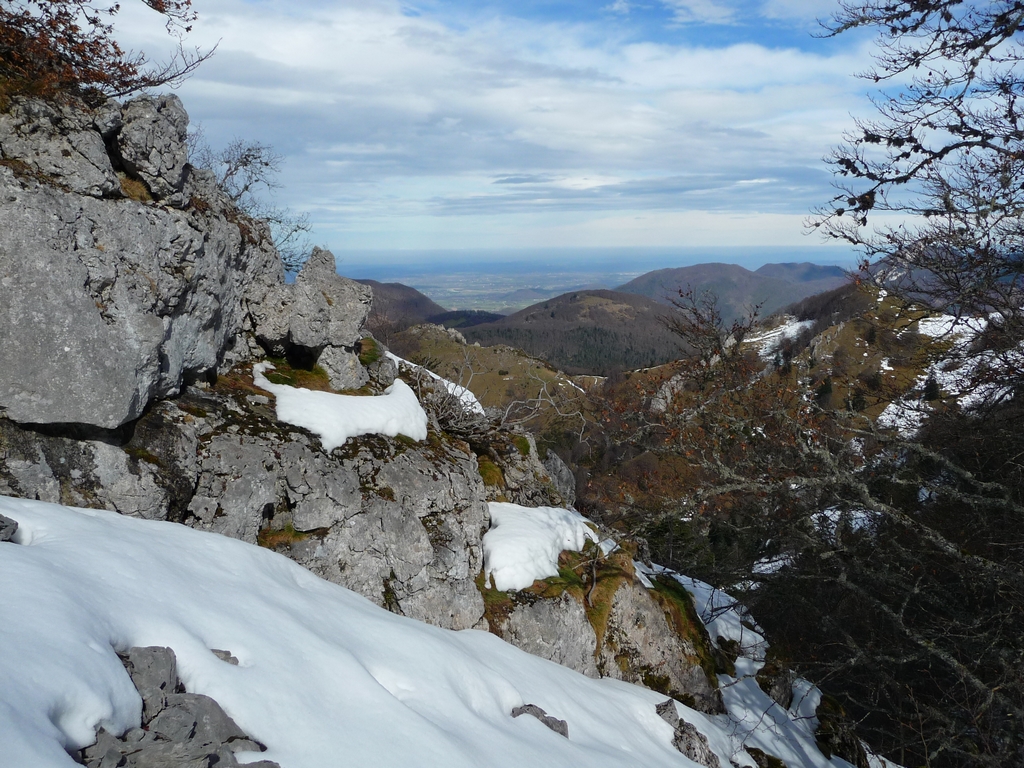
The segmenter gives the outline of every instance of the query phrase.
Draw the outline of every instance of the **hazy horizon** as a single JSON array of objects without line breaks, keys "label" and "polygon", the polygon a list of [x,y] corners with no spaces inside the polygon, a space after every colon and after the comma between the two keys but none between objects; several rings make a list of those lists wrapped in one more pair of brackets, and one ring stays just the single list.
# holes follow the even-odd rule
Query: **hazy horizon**
[{"label": "hazy horizon", "polygon": [[[770,263],[804,262],[853,268],[856,263],[856,252],[846,247],[719,246],[679,248],[581,248],[481,249],[421,251],[336,251],[338,273],[346,277],[404,284],[416,289],[446,309],[480,309],[499,312],[509,312],[569,291],[591,289],[613,289],[649,271],[708,263],[737,264],[751,270]],[[533,297],[511,295],[529,288]]]}]

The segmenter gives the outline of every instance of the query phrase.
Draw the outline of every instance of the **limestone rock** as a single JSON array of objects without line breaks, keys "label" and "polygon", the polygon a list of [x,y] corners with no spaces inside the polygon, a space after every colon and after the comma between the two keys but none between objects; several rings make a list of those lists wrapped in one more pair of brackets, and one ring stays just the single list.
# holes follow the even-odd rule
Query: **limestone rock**
[{"label": "limestone rock", "polygon": [[562,497],[565,503],[570,506],[575,503],[576,495],[576,478],[572,471],[554,451],[549,450],[542,462],[555,488]]},{"label": "limestone rock", "polygon": [[696,729],[696,727],[680,718],[674,701],[670,699],[656,706],[656,710],[659,716],[675,729],[673,737],[673,746],[681,753],[691,760],[707,768],[720,768],[721,763],[718,757],[711,748],[706,737]]},{"label": "limestone rock", "polygon": [[501,629],[501,635],[506,641],[527,652],[565,666],[593,678],[600,677],[594,656],[597,638],[582,605],[565,592],[557,598],[516,605]]},{"label": "limestone rock", "polygon": [[175,654],[167,647],[132,647],[128,652],[123,662],[143,700],[142,724],[146,725],[167,706],[169,696],[175,693],[179,686]]},{"label": "limestone rock", "polygon": [[[111,162],[101,133],[95,126],[92,114],[80,105],[60,105],[37,100],[14,99],[10,109],[0,114],[0,158],[22,166],[25,170],[42,176],[73,193],[97,198],[120,196],[120,184]],[[105,113],[104,124],[120,124],[119,109],[116,118]],[[6,197],[0,197],[0,203],[6,210],[11,192],[4,190]]]},{"label": "limestone rock", "polygon": [[[202,174],[187,175],[183,196],[203,203],[180,211],[124,199],[96,199],[113,191],[100,177],[80,182],[57,175],[46,158],[60,157],[67,172],[85,180],[93,153],[104,148],[103,138],[88,114],[70,129],[46,107],[30,101],[14,117],[32,112],[37,132],[25,141],[2,140],[5,158],[37,166],[49,176],[16,174],[17,163],[0,166],[0,195],[4,224],[0,231],[0,411],[16,422],[41,424],[72,423],[112,429],[140,416],[151,399],[176,395],[184,382],[215,368],[228,342],[242,327],[249,303],[259,303],[271,286],[283,282],[283,270],[266,232],[256,225],[241,227],[230,201]],[[154,158],[166,180],[178,163],[169,149]],[[145,102],[176,114],[181,105],[172,98]],[[0,120],[0,129],[21,136],[7,115]],[[82,151],[67,149],[69,141]]]},{"label": "limestone rock", "polygon": [[11,541],[17,531],[18,527],[18,522],[2,515],[0,515],[0,542]]},{"label": "limestone rock", "polygon": [[[144,703],[141,728],[132,728],[119,738],[100,728],[95,744],[81,751],[80,762],[91,768],[209,768],[215,764],[219,768],[239,768],[234,752],[266,750],[264,746],[250,739],[216,701],[205,695],[184,692],[176,671],[176,657],[171,649],[159,647],[130,648],[122,659]],[[271,760],[247,764],[265,768],[281,768]]]},{"label": "limestone rock", "polygon": [[613,596],[603,645],[599,652],[598,663],[603,675],[659,690],[686,701],[694,708],[709,713],[725,712],[720,692],[711,682],[699,663],[699,651],[690,640],[681,637],[670,625],[665,613],[648,591],[636,581],[624,581]]},{"label": "limestone rock", "polygon": [[372,296],[371,288],[337,275],[335,257],[331,252],[316,247],[299,273],[293,285],[280,284],[257,306],[252,308],[257,338],[271,354],[282,355],[294,347],[315,351],[318,355],[327,346],[352,347],[360,337],[360,330],[369,312]]},{"label": "limestone rock", "polygon": [[369,382],[370,378],[369,374],[355,353],[342,347],[332,345],[325,348],[319,357],[317,363],[327,373],[331,387],[336,390],[357,389]]},{"label": "limestone rock", "polygon": [[281,478],[281,467],[270,444],[261,439],[224,434],[213,437],[205,446],[201,460],[201,470],[196,492],[188,508],[196,519],[194,527],[215,532],[255,544],[264,520],[272,518],[278,499],[278,485]]},{"label": "limestone rock", "polygon": [[569,739],[567,722],[550,716],[540,707],[532,704],[527,704],[522,706],[516,707],[512,710],[512,717],[516,718],[524,714],[527,714],[535,717],[551,730]]},{"label": "limestone rock", "polygon": [[186,143],[188,122],[188,116],[178,97],[174,95],[146,96],[133,99],[125,104],[122,114],[122,126],[116,140],[121,162],[128,173],[143,180],[154,197],[159,200],[167,199],[174,204],[181,205],[188,156]]}]

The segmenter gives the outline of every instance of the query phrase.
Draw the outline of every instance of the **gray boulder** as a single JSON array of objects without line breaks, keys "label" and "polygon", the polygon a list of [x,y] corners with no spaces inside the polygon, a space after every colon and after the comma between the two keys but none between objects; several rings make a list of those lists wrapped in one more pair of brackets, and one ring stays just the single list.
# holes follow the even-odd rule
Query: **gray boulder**
[{"label": "gray boulder", "polygon": [[[132,728],[119,737],[100,728],[95,744],[81,751],[80,762],[90,768],[208,768],[215,765],[219,768],[237,768],[239,764],[234,754],[241,751],[264,751],[265,747],[248,737],[216,701],[205,695],[184,692],[176,671],[176,657],[171,649],[160,647],[136,648],[129,649],[122,659],[143,701],[142,727]],[[265,768],[281,768],[271,760],[247,764]]]},{"label": "gray boulder", "polygon": [[679,717],[675,702],[670,699],[656,706],[656,710],[659,716],[674,728],[673,745],[679,752],[694,762],[707,768],[720,768],[721,763],[718,757],[711,748],[706,737],[693,725],[683,720]]},{"label": "gray boulder", "polygon": [[[94,115],[80,105],[66,104],[62,105],[36,100],[15,99],[8,111],[0,113],[0,158],[21,169],[24,175],[37,175],[73,193],[97,198],[121,196],[120,183],[109,158],[103,136],[95,125]],[[111,123],[119,128],[120,112],[119,107],[116,119],[106,110],[103,122],[109,127]],[[0,204],[5,210],[12,201],[9,194],[0,198]]]},{"label": "gray boulder", "polygon": [[158,200],[165,200],[181,206],[188,156],[186,141],[188,124],[188,116],[178,96],[168,94],[156,97],[142,96],[126,103],[121,116],[122,127],[117,137],[117,147],[122,165],[129,174],[144,181],[153,197]]},{"label": "gray boulder", "polygon": [[0,542],[11,541],[13,538],[19,527],[17,521],[13,520],[2,515],[0,515]]},{"label": "gray boulder", "polygon": [[370,381],[370,376],[367,370],[360,362],[358,356],[354,352],[343,347],[329,346],[323,350],[318,359],[317,364],[327,373],[331,387],[336,390],[358,389]]},{"label": "gray boulder", "polygon": [[257,339],[271,354],[282,355],[295,346],[318,354],[328,346],[351,347],[360,339],[360,330],[369,312],[372,296],[371,288],[337,275],[335,258],[330,251],[314,248],[312,254],[299,273],[294,284],[276,286],[252,311]]},{"label": "gray boulder", "polygon": [[[139,417],[152,399],[177,395],[183,382],[215,369],[228,343],[243,326],[249,303],[258,303],[272,286],[283,282],[283,271],[266,231],[254,222],[242,223],[230,201],[212,183],[209,174],[191,174],[182,182],[175,149],[157,152],[146,172],[159,173],[168,189],[183,187],[183,199],[200,202],[181,211],[125,199],[97,199],[106,196],[121,197],[113,162],[106,152],[101,130],[113,130],[109,106],[101,114],[74,113],[31,102],[20,102],[10,115],[0,117],[3,155],[12,162],[0,166],[0,211],[5,225],[0,229],[0,411],[15,422],[40,424],[73,423],[111,429]],[[133,131],[144,133],[140,114],[162,105],[161,120],[184,124],[179,102],[172,98],[130,103],[124,110],[138,130],[121,127],[127,153]]]},{"label": "gray boulder", "polygon": [[541,707],[531,704],[527,704],[513,708],[511,713],[512,717],[516,718],[525,714],[533,716],[550,729],[563,737],[568,738],[568,725],[566,721],[549,716]]},{"label": "gray boulder", "polygon": [[168,705],[169,696],[175,694],[180,684],[178,679],[175,654],[167,647],[132,647],[122,661],[143,700],[142,723],[145,726]]}]

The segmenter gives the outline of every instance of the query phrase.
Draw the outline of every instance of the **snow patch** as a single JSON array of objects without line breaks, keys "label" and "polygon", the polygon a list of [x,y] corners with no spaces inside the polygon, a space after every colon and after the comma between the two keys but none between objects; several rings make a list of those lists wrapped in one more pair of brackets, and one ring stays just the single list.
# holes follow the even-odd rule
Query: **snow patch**
[{"label": "snow patch", "polygon": [[489,502],[491,528],[483,537],[485,565],[485,578],[493,578],[495,588],[502,590],[518,590],[531,586],[536,580],[558,575],[558,556],[563,551],[581,551],[588,540],[598,543],[599,537],[587,524],[588,520],[573,510],[549,507],[531,508],[509,503]]},{"label": "snow patch", "polygon": [[440,382],[448,392],[458,398],[467,411],[483,415],[486,411],[478,399],[469,389],[444,378],[426,368],[399,357],[388,351],[385,355],[401,368],[403,366],[414,371],[422,371],[434,380]]},{"label": "snow patch", "polygon": [[352,437],[371,433],[392,436],[402,434],[419,442],[427,438],[427,418],[414,393],[404,382],[398,379],[379,396],[351,396],[275,384],[264,377],[264,372],[275,367],[265,362],[253,366],[253,384],[275,395],[277,420],[307,429],[319,436],[324,450],[329,452]]}]

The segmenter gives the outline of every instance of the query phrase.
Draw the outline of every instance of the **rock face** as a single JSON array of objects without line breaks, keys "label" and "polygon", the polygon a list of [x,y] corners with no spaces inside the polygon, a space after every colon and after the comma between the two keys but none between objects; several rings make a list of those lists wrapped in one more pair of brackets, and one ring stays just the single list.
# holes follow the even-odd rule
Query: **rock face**
[{"label": "rock face", "polygon": [[316,247],[299,273],[293,285],[279,284],[263,300],[252,308],[257,339],[272,354],[282,356],[290,349],[298,347],[318,355],[328,346],[350,348],[360,339],[362,326],[369,312],[372,299],[371,288],[337,275],[335,258],[331,252]]},{"label": "rock face", "polygon": [[[713,670],[707,671],[712,645],[690,603],[675,602],[690,599],[684,593],[670,597],[654,589],[647,589],[634,578],[628,557],[623,552],[609,556],[590,574],[586,565],[576,569],[584,581],[581,590],[570,587],[561,576],[546,589],[532,588],[512,596],[510,607],[487,616],[492,630],[508,642],[531,653],[593,677],[609,677],[655,689],[706,713],[725,712]],[[584,557],[601,558],[597,551],[590,551]],[[559,593],[549,597],[549,588]]]},{"label": "rock face", "polygon": [[[663,605],[637,581],[630,580],[622,584],[615,592],[611,603],[604,643],[598,654],[600,667],[604,675],[663,691],[704,712],[724,712],[720,691],[712,683],[699,663],[701,650],[694,640],[685,638],[673,624]],[[694,620],[693,627],[700,628]]]},{"label": "rock face", "polygon": [[517,605],[509,615],[507,621],[502,628],[501,635],[506,641],[530,653],[563,665],[594,678],[601,677],[595,657],[597,638],[582,605],[567,593],[563,593],[555,600],[540,600],[531,604]]},{"label": "rock face", "polygon": [[[216,367],[227,342],[243,327],[247,306],[283,280],[283,271],[263,226],[243,220],[206,172],[191,172],[185,164],[184,128],[188,120],[175,97],[134,100],[118,111],[111,104],[92,113],[72,106],[58,108],[32,101],[19,102],[0,118],[0,197],[5,225],[0,229],[0,411],[15,422],[40,424],[73,423],[111,429],[137,418],[152,399],[176,395],[184,382]],[[120,178],[135,183],[144,202],[126,198]]]},{"label": "rock face", "polygon": [[127,173],[142,180],[156,199],[165,199],[180,205],[187,171],[187,130],[189,119],[179,99],[172,94],[156,97],[141,97],[127,103],[121,115],[121,127],[116,143],[122,166]]},{"label": "rock face", "polygon": [[135,425],[127,441],[79,439],[30,430],[0,418],[0,493],[81,506],[108,508],[131,516],[169,520],[272,547],[325,578],[352,589],[395,612],[457,630],[481,625],[483,602],[474,580],[483,568],[481,537],[488,524],[484,490],[475,458],[467,445],[435,432],[425,444],[368,434],[326,454],[314,436],[277,421],[270,398],[253,387],[249,372],[223,377],[215,386],[190,386],[177,400],[158,403]]},{"label": "rock face", "polygon": [[[171,649],[160,647],[130,648],[122,660],[143,700],[141,726],[131,729],[120,737],[100,729],[95,744],[81,751],[81,762],[90,768],[204,768],[214,765],[225,768],[233,768],[240,765],[234,756],[236,752],[264,751],[265,747],[249,738],[212,698],[199,694],[186,693],[177,675],[176,658]],[[264,768],[281,768],[271,760],[246,764]]]}]

